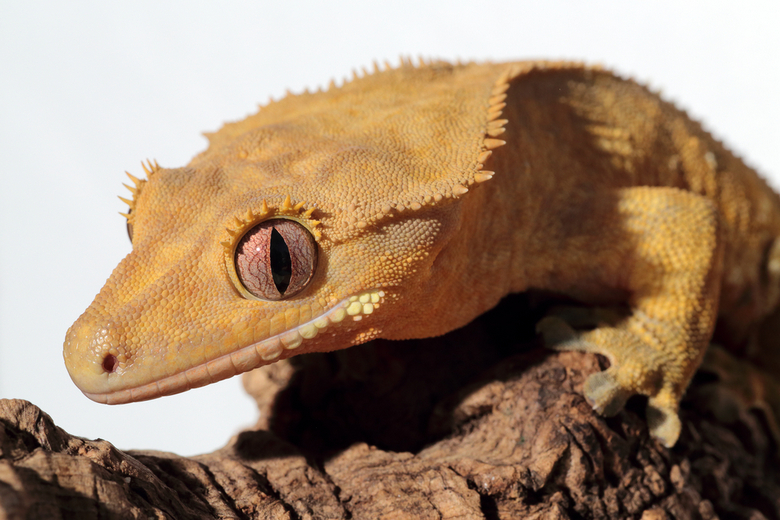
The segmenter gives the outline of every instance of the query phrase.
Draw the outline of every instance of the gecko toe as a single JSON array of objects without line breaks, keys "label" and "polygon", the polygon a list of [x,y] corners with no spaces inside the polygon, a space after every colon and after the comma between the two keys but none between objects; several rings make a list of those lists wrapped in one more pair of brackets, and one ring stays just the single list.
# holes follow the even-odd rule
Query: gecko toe
[{"label": "gecko toe", "polygon": [[628,399],[633,393],[620,385],[611,369],[593,374],[587,378],[584,387],[584,393],[587,400],[599,414],[609,417],[618,413],[623,407]]},{"label": "gecko toe", "polygon": [[601,353],[594,344],[583,339],[582,335],[574,330],[564,319],[556,316],[547,316],[538,322],[536,328],[537,332],[541,334],[546,347],[556,350],[563,351],[580,351]]},{"label": "gecko toe", "polygon": [[572,348],[560,347],[563,345],[577,340],[578,335],[563,319],[553,316],[546,316],[536,324],[536,329],[537,333],[541,334],[545,344],[547,347],[556,349],[571,350]]},{"label": "gecko toe", "polygon": [[681,429],[681,422],[676,409],[657,402],[658,398],[651,398],[648,404],[646,415],[649,430],[652,436],[660,441],[665,447],[669,448],[673,447],[680,435]]}]

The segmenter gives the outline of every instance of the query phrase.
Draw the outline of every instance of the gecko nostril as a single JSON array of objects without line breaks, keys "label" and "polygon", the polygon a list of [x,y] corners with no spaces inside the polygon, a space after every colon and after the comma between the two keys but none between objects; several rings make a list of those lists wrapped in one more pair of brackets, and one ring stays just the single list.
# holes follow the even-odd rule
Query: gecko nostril
[{"label": "gecko nostril", "polygon": [[112,354],[107,354],[104,358],[102,364],[103,369],[108,373],[113,373],[117,365],[117,357]]}]

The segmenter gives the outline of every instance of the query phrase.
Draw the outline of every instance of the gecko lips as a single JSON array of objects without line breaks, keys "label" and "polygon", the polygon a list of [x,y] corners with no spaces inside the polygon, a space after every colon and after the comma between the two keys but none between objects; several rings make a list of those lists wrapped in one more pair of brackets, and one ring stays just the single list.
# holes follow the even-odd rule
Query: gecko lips
[{"label": "gecko lips", "polygon": [[[90,327],[77,327],[79,321],[69,330],[65,344],[64,355],[66,365],[73,381],[86,396],[96,402],[107,404],[119,404],[141,401],[182,392],[228,378],[291,355],[307,341],[327,332],[334,325],[350,322],[358,322],[370,315],[384,303],[385,292],[381,290],[371,290],[344,299],[321,315],[294,328],[180,372],[147,382],[134,375],[133,363],[127,363],[121,354],[104,353],[100,346],[109,343],[114,327],[108,326],[89,332]],[[93,357],[77,355],[86,346],[92,346]]]}]

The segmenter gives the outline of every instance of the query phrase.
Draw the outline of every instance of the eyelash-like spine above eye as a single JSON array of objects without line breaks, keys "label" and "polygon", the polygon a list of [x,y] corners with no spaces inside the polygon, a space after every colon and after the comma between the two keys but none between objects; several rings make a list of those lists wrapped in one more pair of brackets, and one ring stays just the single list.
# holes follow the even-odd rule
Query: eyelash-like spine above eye
[{"label": "eyelash-like spine above eye", "polygon": [[[128,172],[125,172],[135,186],[123,184],[132,194],[132,200],[119,196],[120,200],[128,205],[128,209],[126,213],[119,214],[126,218],[127,224],[127,231],[131,244],[133,240],[133,227],[136,213],[135,211],[138,200],[143,187],[148,181],[145,179],[140,179],[132,175]],[[141,163],[143,169],[147,176],[147,179],[151,179],[154,174],[161,169],[156,161],[147,160],[147,164]]]}]

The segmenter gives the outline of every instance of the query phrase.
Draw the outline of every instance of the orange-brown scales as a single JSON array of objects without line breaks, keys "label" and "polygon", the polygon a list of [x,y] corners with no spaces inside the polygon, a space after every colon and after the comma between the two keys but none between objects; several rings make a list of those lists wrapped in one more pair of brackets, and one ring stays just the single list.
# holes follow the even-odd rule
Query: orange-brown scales
[{"label": "orange-brown scales", "polygon": [[776,307],[780,282],[780,200],[756,174],[681,112],[641,86],[597,68],[570,63],[533,62],[458,65],[436,62],[375,72],[324,92],[291,95],[209,136],[210,146],[186,167],[169,169],[149,164],[147,181],[135,179],[128,221],[134,250],[119,264],[93,303],[68,332],[63,353],[71,377],[86,395],[99,402],[120,403],[177,393],[301,353],[340,349],[379,337],[398,339],[438,335],[464,325],[509,293],[535,288],[560,292],[589,304],[627,303],[632,313],[618,323],[578,334],[556,317],[545,318],[538,326],[549,345],[604,353],[612,367],[589,378],[585,394],[600,413],[616,413],[631,394],[647,394],[650,432],[670,447],[679,435],[678,403],[701,359],[719,314],[734,341],[743,341],[756,324]]}]

